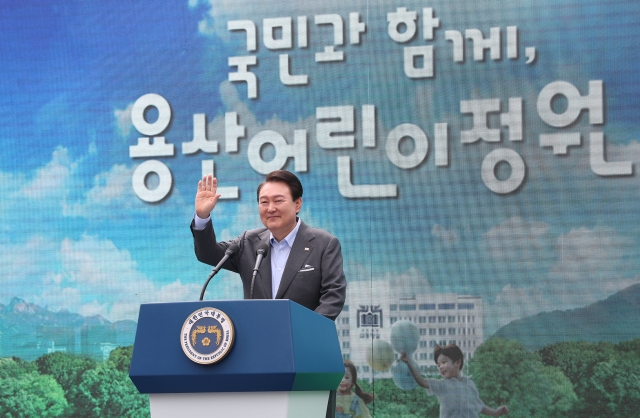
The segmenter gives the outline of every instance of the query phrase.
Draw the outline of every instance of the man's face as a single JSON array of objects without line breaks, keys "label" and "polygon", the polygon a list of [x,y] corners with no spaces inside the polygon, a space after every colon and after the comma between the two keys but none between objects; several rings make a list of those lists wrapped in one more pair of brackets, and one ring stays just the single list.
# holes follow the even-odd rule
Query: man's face
[{"label": "man's face", "polygon": [[289,188],[285,183],[277,182],[268,182],[263,185],[260,191],[259,200],[259,211],[261,220],[265,227],[269,229],[276,240],[280,241],[293,230],[296,224],[296,213],[298,213],[302,204],[302,198],[293,201]]}]

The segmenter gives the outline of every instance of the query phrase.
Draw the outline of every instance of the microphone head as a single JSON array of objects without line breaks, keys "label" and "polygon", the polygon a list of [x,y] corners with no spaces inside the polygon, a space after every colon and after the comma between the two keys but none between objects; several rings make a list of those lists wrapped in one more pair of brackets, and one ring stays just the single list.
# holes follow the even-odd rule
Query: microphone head
[{"label": "microphone head", "polygon": [[256,251],[257,256],[258,255],[262,255],[264,256],[268,251],[268,249],[270,245],[267,243],[262,243],[258,248]]},{"label": "microphone head", "polygon": [[230,257],[232,257],[239,252],[240,248],[240,246],[236,243],[234,242],[229,245],[229,246],[224,253]]}]

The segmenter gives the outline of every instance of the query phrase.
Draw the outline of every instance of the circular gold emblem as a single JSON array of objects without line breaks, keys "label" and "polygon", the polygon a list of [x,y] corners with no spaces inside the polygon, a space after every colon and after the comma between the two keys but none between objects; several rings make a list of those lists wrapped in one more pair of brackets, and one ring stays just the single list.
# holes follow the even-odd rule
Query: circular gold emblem
[{"label": "circular gold emblem", "polygon": [[233,324],[227,315],[223,312],[215,308],[207,307],[193,312],[186,320],[183,325],[180,336],[181,347],[188,358],[193,361],[200,364],[210,364],[218,362],[226,356],[232,347],[235,335]]}]

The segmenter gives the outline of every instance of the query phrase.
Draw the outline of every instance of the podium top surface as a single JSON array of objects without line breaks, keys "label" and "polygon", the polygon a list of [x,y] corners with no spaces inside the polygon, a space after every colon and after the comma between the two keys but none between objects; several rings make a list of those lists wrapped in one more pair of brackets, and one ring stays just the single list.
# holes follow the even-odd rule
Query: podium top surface
[{"label": "podium top surface", "polygon": [[[307,391],[336,389],[345,372],[334,322],[289,300],[237,300],[233,301],[208,301],[165,303],[151,303],[141,305],[130,371],[130,378],[141,393],[249,392],[302,390]],[[224,313],[233,324],[233,345],[222,359],[212,364],[200,364],[189,358],[183,349],[181,330],[193,313],[204,308],[211,308]]]}]

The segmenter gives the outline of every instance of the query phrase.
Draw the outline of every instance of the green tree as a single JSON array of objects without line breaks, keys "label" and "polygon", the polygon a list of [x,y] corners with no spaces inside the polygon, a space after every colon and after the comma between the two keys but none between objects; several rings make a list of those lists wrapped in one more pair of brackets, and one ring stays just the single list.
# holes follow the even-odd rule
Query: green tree
[{"label": "green tree", "polygon": [[39,372],[43,375],[50,375],[59,383],[63,390],[66,399],[69,405],[67,414],[71,416],[76,415],[75,410],[75,406],[78,395],[78,388],[82,380],[83,375],[86,371],[94,369],[97,365],[96,361],[87,357],[74,355],[62,352],[55,352],[38,357],[34,362]]},{"label": "green tree", "polygon": [[148,395],[140,394],[131,381],[128,374],[116,369],[112,362],[107,361],[84,373],[82,380],[78,388],[78,394],[75,400],[75,417],[91,418],[120,417],[141,418],[150,417]]},{"label": "green tree", "polygon": [[588,410],[591,417],[626,418],[638,415],[638,408],[640,404],[640,361],[627,361],[614,360],[598,363],[593,369],[593,374],[589,377],[585,396],[589,399]]},{"label": "green tree", "polygon": [[123,347],[118,347],[111,351],[108,361],[111,362],[114,368],[119,371],[129,373],[131,361],[133,350],[133,345],[129,346]]},{"label": "green tree", "polygon": [[0,358],[0,379],[13,378],[19,377],[25,374],[36,371],[35,366],[31,363],[23,360],[17,357],[11,358]]},{"label": "green tree", "polygon": [[636,338],[628,341],[621,342],[615,346],[616,351],[620,356],[621,359],[630,359],[635,360],[640,359],[640,338]]},{"label": "green tree", "polygon": [[21,361],[15,361],[11,359],[0,359],[0,416],[7,418],[35,417],[50,418],[63,416],[68,406],[63,390],[53,377],[38,374],[34,365],[28,365]]},{"label": "green tree", "polygon": [[[74,389],[78,386],[82,378],[82,374],[91,369],[95,368],[97,364],[95,360],[87,357],[79,356],[61,352],[56,352],[44,355],[35,360],[36,368],[41,374],[50,375],[61,385],[66,394],[73,394]],[[66,398],[69,400],[73,397]]]},{"label": "green tree", "polygon": [[573,389],[573,385],[565,375],[558,368],[552,367],[543,367],[543,375],[544,379],[547,383],[547,401],[548,405],[547,410],[550,417],[568,417],[578,404],[578,398]]},{"label": "green tree", "polygon": [[428,395],[424,389],[419,387],[409,390],[404,390],[400,388],[394,383],[392,379],[376,379],[372,385],[366,381],[358,382],[363,390],[375,394],[374,402],[368,405],[370,411],[373,417],[378,418],[407,418],[431,416],[438,416],[439,412],[439,404],[436,397]]},{"label": "green tree", "polygon": [[540,350],[541,358],[545,364],[557,367],[571,380],[578,398],[577,405],[573,412],[572,416],[578,418],[593,418],[628,417],[637,415],[640,402],[640,338],[615,344],[606,342],[594,343],[581,341],[577,342],[564,342],[551,345]]},{"label": "green tree", "polygon": [[550,368],[545,366],[538,355],[527,351],[520,342],[496,339],[489,340],[477,348],[473,359],[469,361],[468,369],[471,377],[478,388],[482,400],[487,406],[494,407],[505,404],[510,407],[510,417],[537,417],[541,418],[564,417],[572,410],[577,400],[570,381],[556,368]]},{"label": "green tree", "polygon": [[380,401],[376,401],[375,406],[370,409],[371,416],[377,418],[421,418],[425,416],[424,414],[412,412],[412,409],[410,405],[405,405],[393,402]]},{"label": "green tree", "polygon": [[553,344],[543,348],[539,352],[542,360],[545,365],[558,367],[569,379],[574,384],[578,396],[582,397],[585,387],[580,385],[593,374],[593,369],[599,362],[608,361],[615,356],[615,348],[613,344],[604,342],[602,343],[595,343],[580,341],[578,342],[564,342]]}]

